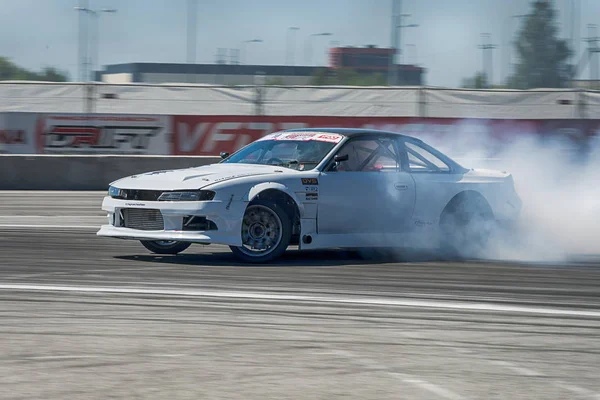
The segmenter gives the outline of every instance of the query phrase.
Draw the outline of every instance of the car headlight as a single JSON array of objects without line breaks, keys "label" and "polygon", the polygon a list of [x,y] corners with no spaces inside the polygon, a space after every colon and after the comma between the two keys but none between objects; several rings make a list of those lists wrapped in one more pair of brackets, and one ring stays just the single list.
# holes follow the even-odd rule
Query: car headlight
[{"label": "car headlight", "polygon": [[196,191],[184,191],[164,192],[159,196],[158,201],[208,201],[214,198],[216,193],[214,191],[204,190],[200,190]]},{"label": "car headlight", "polygon": [[122,190],[118,188],[113,186],[109,186],[108,195],[113,198],[124,198]]}]

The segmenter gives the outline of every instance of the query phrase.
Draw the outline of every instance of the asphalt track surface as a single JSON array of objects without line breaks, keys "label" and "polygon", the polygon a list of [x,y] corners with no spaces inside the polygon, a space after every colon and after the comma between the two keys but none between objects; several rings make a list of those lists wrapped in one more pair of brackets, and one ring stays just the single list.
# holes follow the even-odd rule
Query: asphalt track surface
[{"label": "asphalt track surface", "polygon": [[97,238],[94,231],[104,218],[99,206],[103,193],[33,192],[2,192],[0,196],[0,399],[522,399],[600,399],[600,266],[593,262],[550,265],[478,262],[448,263],[426,254],[368,258],[335,251],[302,253],[292,250],[279,262],[266,266],[238,265],[225,248],[194,246],[180,256],[152,256],[137,242]]}]

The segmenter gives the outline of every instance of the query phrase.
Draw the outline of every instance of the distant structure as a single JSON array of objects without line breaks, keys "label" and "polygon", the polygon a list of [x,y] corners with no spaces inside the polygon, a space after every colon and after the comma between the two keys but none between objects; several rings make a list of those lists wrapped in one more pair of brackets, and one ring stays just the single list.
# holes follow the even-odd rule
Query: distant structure
[{"label": "distant structure", "polygon": [[393,63],[393,58],[396,50],[392,48],[378,48],[372,44],[365,47],[341,47],[331,48],[329,53],[330,59],[330,68],[335,70],[342,68],[348,68],[353,69],[362,74],[384,73],[386,76],[391,68],[397,69],[393,75],[396,79],[391,81],[393,85],[404,85],[419,86],[423,84],[424,68],[413,65],[397,65]]},{"label": "distant structure", "polygon": [[209,64],[141,63],[134,63],[111,65],[106,66],[104,71],[97,74],[97,80],[112,84],[133,83],[146,83],[150,84],[173,83],[200,84],[235,85],[253,85],[257,83],[257,79],[263,79],[268,84],[295,85],[309,85],[312,75],[319,67],[295,66],[297,67],[270,65],[251,65],[229,64],[222,58],[219,63]]},{"label": "distant structure", "polygon": [[582,79],[578,80],[571,80],[571,87],[575,88],[593,90],[600,90],[600,80],[585,80]]},{"label": "distant structure", "polygon": [[[323,67],[303,66],[259,65],[249,65],[241,64],[237,61],[237,57],[226,57],[224,49],[219,49],[216,64],[142,63],[131,63],[111,65],[106,66],[104,70],[96,73],[96,80],[108,83],[118,84],[123,83],[147,83],[151,84],[170,83],[186,83],[232,85],[251,85],[256,84],[258,79],[267,84],[292,85],[309,85],[314,74],[323,70]],[[382,74],[386,75],[391,68],[395,68],[396,85],[405,85],[418,86],[423,85],[424,68],[412,65],[394,65],[390,61],[394,54],[394,49],[388,48],[378,48],[374,46],[364,47],[334,47],[329,50],[329,64],[327,68],[333,73],[341,68],[353,69],[361,74]]]}]

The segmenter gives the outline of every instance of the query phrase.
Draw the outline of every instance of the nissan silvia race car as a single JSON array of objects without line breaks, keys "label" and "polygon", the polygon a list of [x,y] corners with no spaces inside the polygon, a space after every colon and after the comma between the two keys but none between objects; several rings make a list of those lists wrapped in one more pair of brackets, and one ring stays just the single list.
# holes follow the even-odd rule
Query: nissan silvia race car
[{"label": "nissan silvia race car", "polygon": [[245,262],[268,262],[282,255],[289,245],[298,245],[299,249],[403,247],[441,248],[456,255],[470,256],[485,249],[486,241],[498,223],[515,221],[520,213],[521,202],[515,190],[512,176],[506,172],[466,169],[445,155],[418,139],[392,132],[352,129],[302,129],[277,132],[263,137],[231,155],[223,153],[221,163],[192,168],[151,172],[120,179],[110,184],[108,196],[103,199],[102,207],[108,214],[108,224],[101,227],[98,236],[140,240],[148,250],[158,254],[174,254],[184,251],[193,243],[228,245],[236,256]]}]

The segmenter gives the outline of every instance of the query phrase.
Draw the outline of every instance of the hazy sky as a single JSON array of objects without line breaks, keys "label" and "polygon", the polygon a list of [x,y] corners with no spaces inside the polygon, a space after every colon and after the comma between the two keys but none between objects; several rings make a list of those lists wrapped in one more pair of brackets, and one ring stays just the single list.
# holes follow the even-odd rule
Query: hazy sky
[{"label": "hazy sky", "polygon": [[[310,34],[330,31],[334,36],[312,38],[312,63],[324,65],[326,48],[334,41],[342,45],[367,45],[389,46],[391,41],[391,0],[198,0],[197,45],[197,63],[211,63],[215,61],[218,48],[241,48],[241,41],[258,38],[265,42],[247,44],[244,63],[280,65],[285,63],[288,26],[297,26],[295,53],[295,65],[305,65],[308,61],[305,56],[306,42]],[[508,71],[508,53],[505,45],[510,32],[515,32],[519,22],[510,15],[527,13],[530,9],[530,0],[402,0],[402,12],[412,15],[403,21],[407,24],[419,24],[419,27],[403,29],[401,35],[404,46],[404,61],[420,64],[427,69],[426,84],[437,86],[457,86],[464,77],[471,76],[482,67],[482,54],[478,47],[483,32],[491,33],[493,43],[499,46],[494,52],[493,78],[497,84]],[[91,8],[118,8],[117,14],[103,14],[100,19],[99,59],[101,65],[133,62],[186,62],[186,20],[187,0],[89,0]],[[78,13],[73,8],[80,0],[0,0],[0,54],[27,68],[36,69],[48,65],[67,70],[73,79],[78,79]],[[587,23],[600,23],[600,0],[555,0],[565,37],[569,35],[571,2],[580,3],[580,32],[575,33],[581,51],[587,45],[580,40],[588,36]],[[589,75],[586,70],[582,76],[587,79]]]}]

